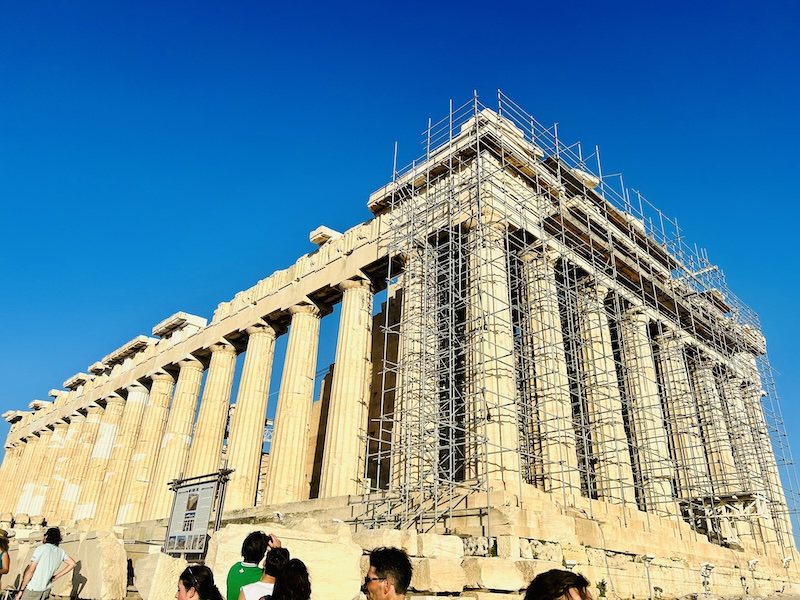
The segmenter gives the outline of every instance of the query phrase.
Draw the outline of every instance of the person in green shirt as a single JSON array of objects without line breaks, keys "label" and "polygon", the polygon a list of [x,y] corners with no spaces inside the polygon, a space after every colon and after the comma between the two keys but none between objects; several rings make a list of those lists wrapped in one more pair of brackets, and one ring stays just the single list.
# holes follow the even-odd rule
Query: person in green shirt
[{"label": "person in green shirt", "polygon": [[261,531],[250,533],[245,539],[242,546],[242,554],[243,560],[233,565],[228,572],[227,581],[227,600],[238,600],[241,587],[260,580],[262,574],[262,570],[259,564],[263,559],[267,551],[272,545],[273,536]]}]

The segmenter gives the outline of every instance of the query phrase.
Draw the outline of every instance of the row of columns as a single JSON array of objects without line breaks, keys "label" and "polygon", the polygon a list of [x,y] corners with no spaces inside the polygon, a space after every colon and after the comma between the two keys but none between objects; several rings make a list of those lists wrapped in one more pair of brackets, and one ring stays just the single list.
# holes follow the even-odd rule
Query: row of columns
[{"label": "row of columns", "polygon": [[[204,386],[204,364],[190,354],[178,363],[177,379],[164,370],[151,374],[148,387],[136,381],[120,393],[110,395],[63,420],[8,448],[3,465],[2,505],[16,507],[16,513],[42,514],[51,522],[87,519],[100,526],[166,517],[171,503],[169,480],[215,472],[220,466],[236,362],[236,348],[223,339],[212,347]],[[343,296],[329,419],[322,469],[321,496],[363,493],[364,440],[371,371],[372,288],[368,280],[342,282]],[[309,493],[306,460],[322,310],[311,303],[292,307],[286,355],[278,400],[268,475],[263,497],[264,504],[306,499]],[[231,422],[227,452],[228,466],[235,470],[228,485],[226,509],[245,508],[255,504],[261,462],[263,437],[277,329],[262,320],[246,330],[248,337],[243,370]]]}]

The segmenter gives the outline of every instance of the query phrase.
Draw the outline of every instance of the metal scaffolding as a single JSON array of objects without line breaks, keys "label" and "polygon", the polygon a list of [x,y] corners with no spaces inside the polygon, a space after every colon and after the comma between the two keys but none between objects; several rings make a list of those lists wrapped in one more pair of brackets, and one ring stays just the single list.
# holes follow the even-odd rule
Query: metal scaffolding
[{"label": "metal scaffolding", "polygon": [[489,110],[475,97],[424,130],[424,155],[404,168],[395,168],[392,183],[371,209],[387,218],[386,251],[390,257],[378,355],[381,371],[370,415],[366,474],[373,497],[383,497],[373,520],[422,529],[447,527],[450,518],[478,504],[468,498],[490,493],[494,481],[539,487],[567,506],[577,496],[628,505],[658,517],[683,519],[719,545],[772,544],[788,557],[795,553],[788,500],[795,504],[796,477],[757,315],[728,290],[722,271],[710,263],[705,251],[687,246],[680,228],[635,191],[625,187],[621,174],[604,175],[597,148],[585,156],[579,143],[567,145],[559,138],[557,126],[545,127],[498,91],[496,108]]}]

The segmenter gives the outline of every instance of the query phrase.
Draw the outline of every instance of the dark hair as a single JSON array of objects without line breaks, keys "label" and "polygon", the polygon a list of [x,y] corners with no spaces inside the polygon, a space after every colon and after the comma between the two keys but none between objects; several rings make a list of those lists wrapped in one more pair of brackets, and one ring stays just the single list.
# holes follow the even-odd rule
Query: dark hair
[{"label": "dark hair", "polygon": [[589,597],[586,590],[589,585],[589,581],[582,575],[564,570],[554,569],[538,575],[532,580],[526,591],[524,600],[555,600],[565,595],[570,588],[576,588],[582,600],[588,600]]},{"label": "dark hair", "polygon": [[301,560],[295,559],[290,559],[283,567],[278,575],[273,589],[272,600],[309,600],[311,595],[311,586],[307,569],[305,565]]},{"label": "dark hair", "polygon": [[9,541],[6,537],[0,536],[0,552],[8,552],[9,548]]},{"label": "dark hair", "polygon": [[60,529],[56,527],[53,527],[46,530],[45,535],[45,543],[51,544],[57,546],[59,545],[62,540]]},{"label": "dark hair", "polygon": [[385,577],[391,580],[397,594],[405,594],[410,584],[412,575],[412,566],[407,554],[401,549],[390,547],[382,547],[373,550],[370,555],[369,564],[376,569],[374,570],[379,577]]},{"label": "dark hair", "polygon": [[263,570],[264,574],[277,578],[279,575],[281,570],[287,563],[290,559],[290,554],[288,550],[282,547],[270,549],[266,555]]},{"label": "dark hair", "polygon": [[262,559],[267,551],[269,540],[269,536],[262,531],[257,531],[249,534],[245,539],[242,546],[241,553],[245,562],[254,563],[259,563]]},{"label": "dark hair", "polygon": [[186,590],[194,587],[202,600],[223,600],[220,592],[214,582],[213,573],[210,568],[200,565],[189,565],[181,574],[179,578]]}]

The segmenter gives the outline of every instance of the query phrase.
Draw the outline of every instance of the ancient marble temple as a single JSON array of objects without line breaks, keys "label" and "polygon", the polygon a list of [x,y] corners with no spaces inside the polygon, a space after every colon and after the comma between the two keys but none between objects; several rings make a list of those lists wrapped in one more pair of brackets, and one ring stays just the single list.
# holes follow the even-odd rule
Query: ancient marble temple
[{"label": "ancient marble temple", "polygon": [[[617,514],[616,545],[625,548],[625,529],[635,523],[647,531],[686,532],[726,550],[788,562],[796,553],[787,503],[770,437],[779,430],[765,342],[754,314],[729,291],[720,270],[684,245],[669,221],[641,197],[600,174],[599,164],[502,97],[491,111],[472,100],[426,131],[426,153],[368,198],[372,219],[341,234],[321,226],[309,235],[316,249],[218,306],[211,321],[179,311],[48,392],[52,400],[3,415],[12,424],[0,473],[0,504],[12,519],[40,515],[50,523],[90,522],[96,528],[166,517],[171,503],[170,479],[212,473],[224,465],[234,470],[227,490],[226,511],[348,495],[362,522],[428,529],[432,525],[485,529],[498,491],[552,507],[562,515]],[[334,361],[319,387],[315,384],[321,319],[339,319]],[[278,337],[288,336],[280,381],[271,381]],[[276,414],[267,454],[263,440],[267,410]]]}]

